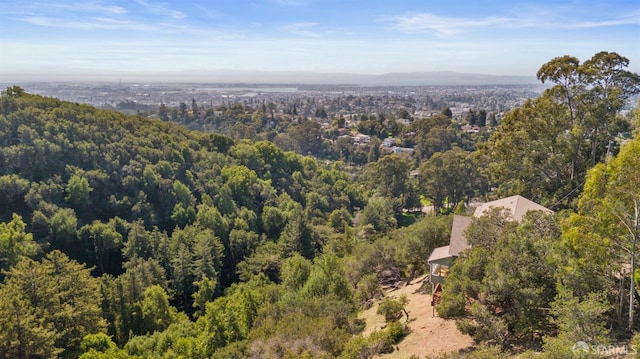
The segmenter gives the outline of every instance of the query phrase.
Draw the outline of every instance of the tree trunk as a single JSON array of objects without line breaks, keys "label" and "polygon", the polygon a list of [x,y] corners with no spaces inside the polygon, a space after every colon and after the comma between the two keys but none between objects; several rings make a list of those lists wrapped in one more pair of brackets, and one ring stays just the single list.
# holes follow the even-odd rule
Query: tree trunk
[{"label": "tree trunk", "polygon": [[634,201],[634,208],[635,212],[634,225],[632,232],[632,244],[631,259],[630,292],[629,315],[629,323],[628,330],[630,333],[633,329],[634,313],[634,296],[637,295],[635,288],[635,282],[634,278],[635,270],[636,245],[637,237],[640,212],[640,209],[637,201]]},{"label": "tree trunk", "polygon": [[630,333],[633,329],[634,311],[634,303],[635,283],[634,279],[635,267],[635,258],[636,244],[635,238],[632,239],[631,263],[630,283],[629,314],[628,327],[627,329]]}]

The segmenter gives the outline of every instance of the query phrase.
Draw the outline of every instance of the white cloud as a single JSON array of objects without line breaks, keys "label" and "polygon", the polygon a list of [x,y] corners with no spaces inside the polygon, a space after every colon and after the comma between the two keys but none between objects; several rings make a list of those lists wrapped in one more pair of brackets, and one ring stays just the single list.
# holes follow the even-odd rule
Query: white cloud
[{"label": "white cloud", "polygon": [[36,2],[28,3],[14,2],[3,4],[0,14],[5,14],[11,16],[35,16],[58,15],[71,15],[90,14],[95,13],[99,14],[122,15],[126,14],[128,10],[122,6],[112,5],[106,5],[101,2],[93,1],[87,2],[63,3],[46,3]]},{"label": "white cloud", "polygon": [[188,16],[184,12],[172,9],[162,4],[150,4],[143,0],[134,0],[139,4],[145,8],[149,12],[160,15],[169,17],[176,20],[181,20],[186,18]]},{"label": "white cloud", "polygon": [[447,36],[477,28],[506,24],[514,20],[504,17],[489,17],[478,19],[470,19],[440,16],[429,13],[417,13],[409,15],[392,17],[389,20],[394,23],[394,27],[403,32],[411,34],[429,32],[442,36]]},{"label": "white cloud", "polygon": [[581,29],[588,28],[596,28],[617,26],[626,25],[640,25],[640,15],[617,19],[596,21],[581,21],[571,22],[564,24],[558,24],[558,27],[573,28]]},{"label": "white cloud", "polygon": [[608,27],[624,25],[640,25],[640,14],[634,13],[602,20],[590,20],[579,15],[565,14],[561,11],[552,12],[532,9],[508,16],[492,16],[480,18],[449,17],[428,13],[417,13],[384,18],[383,21],[390,22],[395,29],[408,34],[431,33],[442,37],[484,28],[501,28],[505,29],[528,28],[553,29],[582,29]]},{"label": "white cloud", "polygon": [[[83,30],[117,30],[140,31],[156,31],[160,30],[162,26],[155,26],[148,24],[104,17],[100,17],[80,18],[73,20],[61,18],[42,16],[28,16],[15,19],[34,25],[46,27],[70,29]],[[163,26],[167,28],[168,24]]]},{"label": "white cloud", "polygon": [[104,13],[116,15],[122,15],[127,13],[127,9],[120,6],[110,5],[104,5],[100,3],[94,2],[78,2],[80,3],[68,4],[59,4],[53,5],[57,8],[64,10],[75,12]]},{"label": "white cloud", "polygon": [[295,22],[280,26],[280,29],[292,35],[299,37],[303,37],[311,39],[317,39],[339,35],[343,37],[347,37],[353,35],[353,33],[337,27],[325,27],[318,23],[314,22]]}]

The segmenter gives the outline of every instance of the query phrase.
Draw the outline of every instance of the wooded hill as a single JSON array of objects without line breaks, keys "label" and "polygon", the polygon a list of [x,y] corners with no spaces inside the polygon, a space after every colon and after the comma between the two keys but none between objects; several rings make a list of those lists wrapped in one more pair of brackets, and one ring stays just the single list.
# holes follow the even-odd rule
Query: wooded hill
[{"label": "wooded hill", "polygon": [[[339,354],[350,336],[363,328],[355,319],[356,308],[380,293],[376,272],[388,271],[397,281],[411,260],[419,260],[416,270],[424,271],[429,250],[446,240],[449,220],[446,216],[411,230],[429,232],[432,239],[423,244],[418,234],[397,241],[391,253],[391,238],[377,243],[389,253],[379,257],[380,250],[358,242],[353,231],[353,210],[362,207],[361,224],[370,238],[398,227],[393,210],[381,196],[366,202],[365,192],[336,163],[327,165],[291,152],[284,152],[269,142],[236,142],[221,135],[190,132],[179,126],[24,93],[18,86],[2,93],[0,191],[2,198],[2,259],[3,273],[1,354],[8,357],[76,357],[82,352],[81,341],[86,334],[106,333],[120,346],[127,344],[129,355],[166,354],[167,347],[149,349],[146,335],[190,336],[187,357],[208,357],[232,343],[243,343],[262,315],[264,340],[298,325],[311,326],[292,335],[325,335],[329,343],[291,343],[291,350]],[[286,338],[256,350],[273,351]],[[410,256],[415,246],[423,246],[421,259]],[[47,288],[26,289],[36,281],[47,284]],[[100,335],[86,339],[90,341],[111,341]],[[354,289],[363,279],[362,291],[359,295]],[[37,277],[30,276],[29,268],[37,268]]]},{"label": "wooded hill", "polygon": [[[20,87],[10,87],[0,95],[0,331],[0,356],[9,358],[248,357],[368,358],[389,350],[407,331],[401,322],[403,301],[386,298],[380,308],[390,324],[385,329],[364,337],[356,312],[382,296],[382,285],[394,285],[428,271],[427,258],[433,249],[448,242],[452,216],[409,216],[402,211],[423,195],[443,214],[453,209],[464,214],[464,201],[496,188],[490,196],[520,193],[545,204],[554,203],[568,211],[556,216],[533,215],[520,224],[506,224],[498,212],[471,224],[478,244],[456,261],[444,290],[440,316],[458,319],[461,329],[481,342],[498,345],[493,352],[543,347],[548,354],[566,353],[577,339],[597,343],[613,340],[627,328],[635,331],[629,304],[629,265],[638,229],[632,215],[640,202],[637,158],[639,139],[630,135],[639,112],[626,117],[618,115],[626,99],[638,92],[638,75],[625,71],[628,60],[616,54],[600,53],[583,63],[567,56],[545,63],[537,77],[558,85],[510,113],[478,151],[466,151],[451,143],[418,160],[397,155],[383,156],[355,177],[344,171],[344,162],[321,161],[283,150],[268,141],[253,142],[191,131],[176,125],[25,93]],[[415,121],[426,132],[453,124],[445,115]],[[407,176],[413,166],[420,168],[417,180]]]}]

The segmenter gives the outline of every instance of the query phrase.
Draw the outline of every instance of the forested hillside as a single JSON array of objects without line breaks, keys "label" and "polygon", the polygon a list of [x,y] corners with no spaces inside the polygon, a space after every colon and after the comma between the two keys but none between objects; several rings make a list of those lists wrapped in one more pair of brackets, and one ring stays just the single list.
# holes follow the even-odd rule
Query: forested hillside
[{"label": "forested hillside", "polygon": [[[293,353],[340,354],[351,336],[363,328],[355,318],[356,308],[380,293],[377,273],[388,272],[397,279],[403,271],[425,271],[428,253],[447,239],[449,218],[434,218],[379,241],[374,247],[357,239],[378,236],[397,227],[393,209],[379,196],[366,203],[364,190],[335,164],[327,166],[311,158],[284,151],[265,141],[254,143],[188,131],[179,126],[24,93],[19,87],[3,91],[1,126],[2,266],[3,270],[1,354],[7,357],[74,357],[96,345],[126,345],[126,355],[167,355],[168,345],[180,339],[173,350],[188,357],[207,357],[233,343],[228,352],[270,352],[283,346]],[[353,215],[355,208],[363,208],[359,228],[362,234],[354,234]],[[418,249],[423,258],[412,256]]]},{"label": "forested hillside", "polygon": [[[476,354],[541,350],[551,358],[570,354],[574,342],[609,343],[635,331],[632,270],[638,236],[640,139],[634,130],[640,121],[638,109],[625,116],[620,113],[626,100],[640,91],[640,76],[625,70],[628,60],[614,53],[600,53],[582,63],[569,56],[554,59],[541,67],[538,78],[556,84],[541,96],[510,112],[493,132],[474,137],[456,132],[461,126],[445,114],[415,120],[409,126],[416,143],[416,155],[378,154],[366,166],[347,172],[344,162],[323,160],[282,149],[275,144],[191,131],[178,125],[29,94],[16,86],[5,89],[0,98],[0,357],[13,358],[248,358],[369,358],[388,351],[409,332],[403,319],[404,298],[384,298],[378,309],[389,325],[365,337],[358,311],[384,296],[384,290],[428,272],[427,259],[434,248],[448,244],[453,211],[462,215],[470,198],[521,194],[560,211],[557,215],[530,214],[521,224],[509,223],[499,211],[473,221],[468,233],[472,246],[453,265],[438,312],[441,317],[456,319],[460,329],[486,345]],[[434,206],[434,215],[410,214],[405,209],[422,205],[420,199]],[[417,179],[408,175],[417,168]]]}]

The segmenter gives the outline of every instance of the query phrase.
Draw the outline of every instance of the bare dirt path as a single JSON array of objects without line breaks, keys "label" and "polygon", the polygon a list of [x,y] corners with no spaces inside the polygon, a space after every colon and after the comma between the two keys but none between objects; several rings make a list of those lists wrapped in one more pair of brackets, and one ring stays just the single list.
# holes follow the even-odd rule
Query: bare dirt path
[{"label": "bare dirt path", "polygon": [[[430,304],[432,296],[418,292],[424,280],[429,278],[420,277],[406,286],[394,291],[387,293],[388,297],[399,297],[404,294],[410,299],[406,309],[409,314],[410,320],[409,324],[410,332],[397,346],[397,350],[392,353],[380,356],[385,359],[407,358],[413,355],[423,358],[437,355],[441,353],[454,352],[473,346],[473,341],[470,337],[459,332],[453,320],[445,320],[433,314],[433,309]],[[364,334],[368,334],[375,330],[379,330],[384,324],[384,318],[376,313],[378,301],[371,308],[361,313],[360,317],[366,319],[367,325]]]}]

